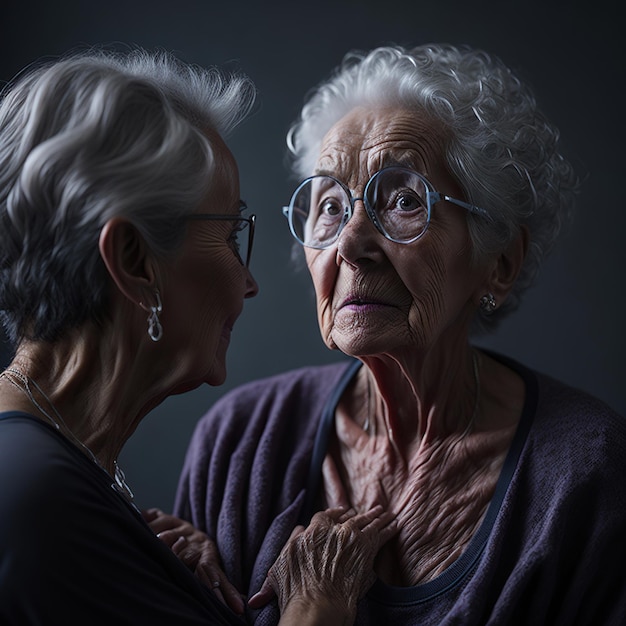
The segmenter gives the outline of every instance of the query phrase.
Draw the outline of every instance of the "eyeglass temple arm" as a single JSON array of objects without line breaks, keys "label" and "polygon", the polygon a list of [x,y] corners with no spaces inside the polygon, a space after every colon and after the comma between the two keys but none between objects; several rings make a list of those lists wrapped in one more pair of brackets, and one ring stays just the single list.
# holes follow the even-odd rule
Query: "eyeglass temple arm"
[{"label": "eyeglass temple arm", "polygon": [[430,192],[431,200],[432,204],[444,200],[460,206],[464,208],[472,213],[477,214],[492,222],[492,218],[488,212],[484,209],[475,205],[454,198],[438,192]]},{"label": "eyeglass temple arm", "polygon": [[[291,206],[283,206],[282,209],[282,213],[284,217],[289,218],[291,209]],[[295,207],[293,208],[294,212],[298,213],[305,218],[308,216],[301,210],[296,207]]]}]

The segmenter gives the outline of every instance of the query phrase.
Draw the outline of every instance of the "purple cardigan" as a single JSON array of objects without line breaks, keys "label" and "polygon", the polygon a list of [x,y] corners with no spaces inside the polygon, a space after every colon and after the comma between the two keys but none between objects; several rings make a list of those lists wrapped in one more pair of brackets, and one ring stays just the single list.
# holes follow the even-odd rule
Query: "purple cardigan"
[{"label": "purple cardigan", "polygon": [[[626,557],[626,421],[599,400],[495,354],[524,378],[527,392],[524,410],[485,519],[462,556],[435,580],[413,587],[391,587],[378,580],[358,606],[358,625],[526,624],[531,625],[626,625],[626,577],[623,567]],[[194,523],[217,541],[227,576],[245,594],[255,593],[295,524],[309,520],[320,484],[321,464],[326,450],[337,400],[361,364],[357,361],[326,366],[305,368],[247,384],[228,393],[200,420],[189,447],[176,500],[176,513]],[[278,613],[274,603],[251,617],[257,625],[277,624]]]}]

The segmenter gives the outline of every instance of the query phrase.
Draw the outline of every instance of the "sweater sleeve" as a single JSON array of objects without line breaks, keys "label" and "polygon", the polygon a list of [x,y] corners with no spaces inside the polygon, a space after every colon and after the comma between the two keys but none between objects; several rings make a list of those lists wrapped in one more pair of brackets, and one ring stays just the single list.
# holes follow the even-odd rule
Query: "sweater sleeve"
[{"label": "sweater sleeve", "polygon": [[347,366],[342,364],[302,369],[250,383],[229,392],[201,418],[190,441],[175,502],[175,513],[193,523],[216,541],[228,579],[243,593],[251,594],[257,591],[297,521],[303,506],[314,440],[323,408],[334,385]]}]

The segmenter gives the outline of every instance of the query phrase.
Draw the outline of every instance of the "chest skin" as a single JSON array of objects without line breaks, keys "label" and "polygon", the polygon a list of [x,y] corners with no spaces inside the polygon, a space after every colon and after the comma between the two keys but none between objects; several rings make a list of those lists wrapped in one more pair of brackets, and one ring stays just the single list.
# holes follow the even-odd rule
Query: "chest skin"
[{"label": "chest skin", "polygon": [[346,429],[352,429],[351,418],[339,408],[336,415],[335,433],[328,452],[338,470],[348,503],[361,512],[379,503],[396,514],[400,529],[398,535],[381,549],[376,566],[376,573],[385,583],[398,586],[412,586],[429,581],[439,575],[459,557],[480,525],[491,499],[515,429],[512,425],[494,431],[463,434],[455,433],[445,437],[406,447],[394,440],[376,424],[370,425],[367,431],[347,442]]}]

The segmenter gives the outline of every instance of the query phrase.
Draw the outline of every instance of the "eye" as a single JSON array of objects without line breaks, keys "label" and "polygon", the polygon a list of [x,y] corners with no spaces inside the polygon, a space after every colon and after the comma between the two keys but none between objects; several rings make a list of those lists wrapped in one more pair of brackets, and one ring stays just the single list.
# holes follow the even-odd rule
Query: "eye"
[{"label": "eye", "polygon": [[244,222],[236,222],[235,227],[231,231],[229,236],[227,240],[229,244],[234,250],[238,255],[240,250],[239,233],[243,230],[244,226]]},{"label": "eye", "polygon": [[403,212],[409,212],[424,208],[424,204],[420,197],[414,192],[410,190],[402,190],[397,192],[395,198],[393,199],[392,206],[394,209],[398,209]]},{"label": "eye", "polygon": [[337,216],[342,214],[342,208],[340,204],[337,200],[330,198],[326,198],[319,206],[319,211],[320,215],[327,215],[333,217]]}]

